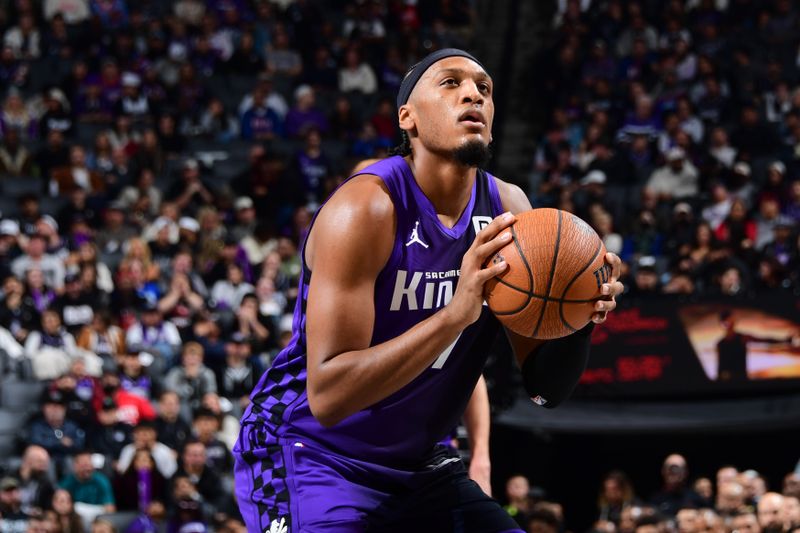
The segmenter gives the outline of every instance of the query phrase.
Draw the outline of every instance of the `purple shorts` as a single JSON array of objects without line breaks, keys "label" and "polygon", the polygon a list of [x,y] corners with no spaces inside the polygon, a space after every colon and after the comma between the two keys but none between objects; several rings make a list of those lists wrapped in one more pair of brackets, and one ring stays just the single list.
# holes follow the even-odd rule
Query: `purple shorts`
[{"label": "purple shorts", "polygon": [[489,497],[469,478],[462,462],[453,451],[441,446],[424,461],[411,469],[397,469],[365,462],[331,452],[309,442],[277,439],[250,424],[245,424],[233,451],[236,458],[235,477],[237,502],[250,533],[324,533],[401,532],[524,533],[496,501]]}]

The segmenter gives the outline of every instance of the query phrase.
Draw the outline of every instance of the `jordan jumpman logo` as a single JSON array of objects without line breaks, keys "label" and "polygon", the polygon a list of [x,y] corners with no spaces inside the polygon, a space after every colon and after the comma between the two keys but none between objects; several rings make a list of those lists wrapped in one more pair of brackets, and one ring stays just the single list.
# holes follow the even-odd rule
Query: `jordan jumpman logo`
[{"label": "jordan jumpman logo", "polygon": [[419,226],[420,222],[417,220],[410,236],[409,241],[404,245],[407,247],[415,243],[422,245],[422,246],[427,249],[429,244],[424,243],[421,239],[419,235]]}]

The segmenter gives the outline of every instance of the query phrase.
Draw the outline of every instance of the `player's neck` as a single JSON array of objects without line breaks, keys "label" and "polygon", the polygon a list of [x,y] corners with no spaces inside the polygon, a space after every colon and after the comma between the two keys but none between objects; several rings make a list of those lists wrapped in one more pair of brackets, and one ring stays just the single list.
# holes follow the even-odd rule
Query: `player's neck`
[{"label": "player's neck", "polygon": [[408,162],[417,183],[420,188],[433,205],[442,223],[449,227],[453,226],[461,216],[469,201],[477,171],[476,167],[470,167],[458,164],[450,158],[446,158],[434,153],[425,151],[418,151],[413,158],[407,157]]}]

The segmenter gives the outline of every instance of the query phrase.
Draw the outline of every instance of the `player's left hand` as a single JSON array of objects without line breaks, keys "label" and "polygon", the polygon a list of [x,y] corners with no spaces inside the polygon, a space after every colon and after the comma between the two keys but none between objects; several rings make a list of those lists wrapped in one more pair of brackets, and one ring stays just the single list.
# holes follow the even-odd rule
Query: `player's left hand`
[{"label": "player's left hand", "polygon": [[491,487],[491,482],[490,478],[491,470],[491,463],[488,454],[473,454],[470,460],[468,474],[471,479],[476,482],[479,486],[488,496],[492,496]]},{"label": "player's left hand", "polygon": [[622,283],[617,280],[621,274],[621,259],[616,254],[608,252],[605,256],[605,262],[611,266],[611,275],[607,283],[601,285],[601,293],[603,297],[595,303],[595,312],[592,316],[592,321],[597,324],[604,322],[607,317],[607,313],[616,307],[616,296],[622,294],[624,287]]}]

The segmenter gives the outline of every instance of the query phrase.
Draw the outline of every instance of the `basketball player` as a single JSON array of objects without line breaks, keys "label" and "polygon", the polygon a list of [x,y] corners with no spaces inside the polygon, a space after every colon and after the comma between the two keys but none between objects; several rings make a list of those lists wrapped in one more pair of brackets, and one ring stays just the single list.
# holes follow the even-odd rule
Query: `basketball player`
[{"label": "basketball player", "polygon": [[[522,532],[512,519],[470,479],[454,451],[436,444],[458,421],[478,379],[499,323],[483,303],[483,283],[505,270],[505,262],[483,266],[488,258],[509,241],[499,233],[514,222],[513,214],[532,208],[524,193],[479,169],[488,158],[494,109],[491,79],[477,60],[461,50],[443,49],[426,57],[406,74],[397,98],[399,124],[405,135],[401,156],[390,157],[364,169],[341,186],[319,210],[302,250],[303,269],[292,340],[253,390],[236,447],[236,495],[249,532],[450,532]],[[540,404],[553,407],[569,395],[586,365],[592,324],[572,335],[546,342],[507,333],[521,367],[527,392]],[[618,281],[620,258],[608,254],[612,275],[601,291],[609,299],[597,302],[593,322],[602,322],[623,288]]]},{"label": "basketball player", "polygon": [[[462,421],[467,433],[469,448],[469,462],[468,475],[487,495],[492,496],[490,473],[491,469],[491,461],[489,451],[489,442],[491,422],[491,410],[487,385],[482,373],[465,408]],[[380,161],[380,159],[367,159],[359,162],[352,170],[350,175],[358,174],[362,170]],[[447,446],[452,446],[457,451],[455,431],[447,434],[440,443]]]}]

